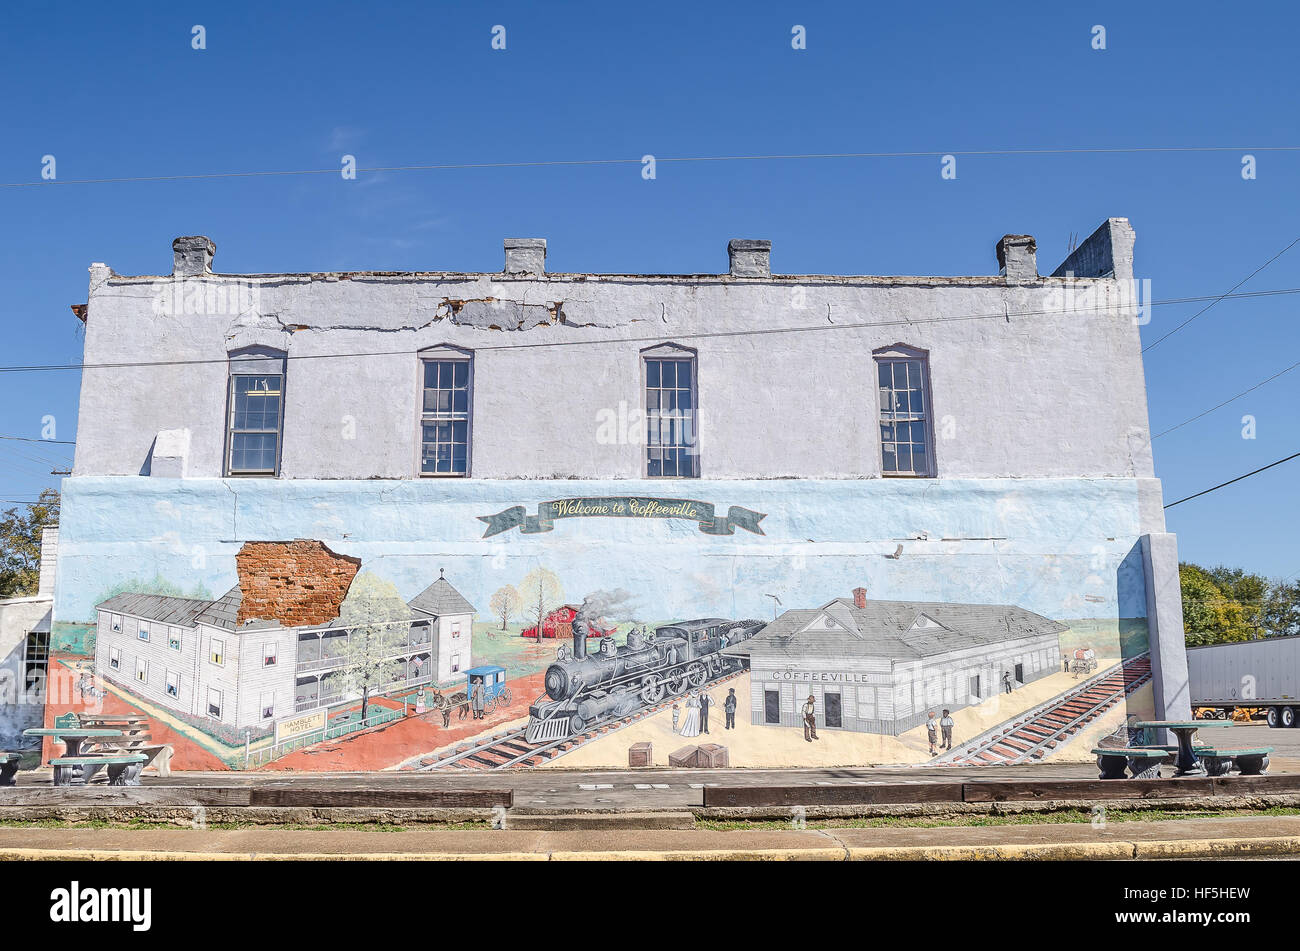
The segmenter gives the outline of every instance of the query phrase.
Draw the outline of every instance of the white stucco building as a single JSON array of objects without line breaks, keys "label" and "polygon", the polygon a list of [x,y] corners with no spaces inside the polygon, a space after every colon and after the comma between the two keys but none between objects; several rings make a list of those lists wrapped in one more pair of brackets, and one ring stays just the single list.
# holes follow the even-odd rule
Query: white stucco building
[{"label": "white stucco building", "polygon": [[[1166,532],[1160,483],[1154,472],[1142,363],[1133,231],[1126,218],[1109,218],[1058,266],[1039,270],[1033,237],[989,231],[990,274],[955,276],[775,274],[770,241],[732,240],[725,272],[670,275],[548,272],[543,239],[506,239],[503,270],[218,274],[208,237],[176,238],[169,273],[132,277],[92,264],[87,303],[74,308],[85,323],[85,353],[74,473],[65,480],[55,626],[91,620],[104,594],[136,576],[224,592],[234,582],[233,555],[248,540],[315,539],[372,567],[414,605],[443,606],[427,579],[444,564],[470,605],[514,589],[523,604],[553,607],[604,589],[626,588],[650,622],[693,617],[768,617],[774,605],[812,605],[862,584],[877,598],[909,602],[1014,605],[1047,618],[1142,627],[1126,648],[1151,647],[1156,714],[1188,716],[1175,538]],[[461,604],[438,620],[440,680],[471,660],[454,646]],[[276,705],[308,697],[288,682],[276,689]],[[238,702],[242,717],[259,706],[261,689]]]}]

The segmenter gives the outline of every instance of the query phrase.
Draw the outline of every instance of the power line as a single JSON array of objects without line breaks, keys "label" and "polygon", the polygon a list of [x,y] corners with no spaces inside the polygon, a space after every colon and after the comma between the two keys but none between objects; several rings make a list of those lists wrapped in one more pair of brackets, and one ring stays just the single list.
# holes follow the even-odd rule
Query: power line
[{"label": "power line", "polygon": [[1198,318],[1221,300],[1230,295],[1247,282],[1283,255],[1300,241],[1300,236],[1296,236],[1289,244],[1267,261],[1258,267],[1235,285],[1223,296],[1210,301],[1206,306],[1141,350],[1144,353],[1148,352]]},{"label": "power line", "polygon": [[29,437],[24,437],[9,435],[0,435],[0,440],[7,440],[38,443],[47,443],[65,445],[75,445],[75,441],[48,439]]},{"label": "power line", "polygon": [[[1157,147],[982,149],[771,154],[699,156],[654,156],[655,164],[754,161],[770,161],[963,156],[1008,156],[1031,155],[1254,152],[1298,152],[1300,146],[1229,147],[1225,146],[1167,146]],[[0,183],[2,188],[23,188],[53,185],[70,185],[153,182],[340,174],[341,167],[319,169],[269,170],[74,179]],[[506,162],[419,164],[355,168],[356,173],[599,166],[641,165],[646,157],[604,159],[541,160]]]},{"label": "power line", "polygon": [[[1100,304],[1095,306],[1033,311],[953,315],[885,321],[863,321],[820,325],[722,331],[669,333],[673,340],[760,336],[778,334],[925,325],[945,322],[995,319],[1009,321],[1014,318],[1042,316],[1069,316],[1095,311],[1115,311],[1116,304]],[[225,356],[218,358],[198,358],[187,360],[128,361],[116,363],[0,366],[0,373],[34,372],[64,370],[109,369],[226,364],[230,359]],[[557,347],[596,346],[626,343],[662,342],[666,334],[652,336],[545,341],[527,343],[475,345],[475,352],[539,349]],[[1240,300],[1300,294],[1300,288],[1283,288],[1234,294],[1176,298],[1146,302],[1144,306],[1159,306],[1230,298]],[[398,350],[313,354],[285,354],[284,360],[307,360],[411,355],[411,349]]]},{"label": "power line", "polygon": [[1203,417],[1229,404],[1274,380],[1300,367],[1300,362],[1297,362],[1262,381],[1200,413],[1187,419],[1152,436],[1151,440],[1161,437]]},{"label": "power line", "polygon": [[1164,506],[1167,509],[1188,501],[1210,493],[1287,462],[1300,456],[1300,451],[1289,456],[1227,481]]}]

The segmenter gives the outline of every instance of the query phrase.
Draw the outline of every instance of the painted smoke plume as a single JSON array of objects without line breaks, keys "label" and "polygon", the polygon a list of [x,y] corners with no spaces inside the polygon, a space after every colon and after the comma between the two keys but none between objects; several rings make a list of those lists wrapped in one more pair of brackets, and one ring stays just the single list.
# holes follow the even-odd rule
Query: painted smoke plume
[{"label": "painted smoke plume", "polygon": [[586,656],[586,642],[592,623],[601,623],[602,628],[608,627],[609,622],[635,621],[635,606],[630,592],[620,587],[607,591],[596,591],[586,596],[572,623],[575,657],[581,658]]}]

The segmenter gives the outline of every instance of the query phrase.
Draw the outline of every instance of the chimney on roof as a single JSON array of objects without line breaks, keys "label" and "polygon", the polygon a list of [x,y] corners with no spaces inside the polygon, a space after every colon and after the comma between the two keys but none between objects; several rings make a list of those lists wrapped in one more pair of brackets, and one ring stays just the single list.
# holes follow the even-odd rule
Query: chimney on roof
[{"label": "chimney on roof", "polygon": [[770,264],[771,241],[763,239],[731,239],[728,244],[728,248],[731,276],[748,277],[767,277],[771,275]]},{"label": "chimney on roof", "polygon": [[1135,232],[1127,218],[1109,218],[1088,238],[1070,253],[1062,264],[1052,273],[1053,277],[1072,276],[1077,278],[1108,277],[1127,282],[1133,280]]},{"label": "chimney on roof", "polygon": [[215,244],[207,236],[184,236],[176,238],[173,242],[174,261],[173,276],[197,276],[211,273],[211,267],[215,251]]},{"label": "chimney on roof", "polygon": [[516,274],[521,275],[538,276],[545,273],[545,262],[548,242],[543,238],[504,238],[505,260],[504,272],[508,275]]},{"label": "chimney on roof", "polygon": [[1003,235],[996,247],[997,259],[1000,271],[1005,276],[1007,283],[1031,283],[1038,279],[1036,256],[1036,242],[1032,235]]},{"label": "chimney on roof", "polygon": [[865,609],[867,597],[867,589],[864,587],[855,587],[852,592],[853,596],[854,604],[857,609]]}]

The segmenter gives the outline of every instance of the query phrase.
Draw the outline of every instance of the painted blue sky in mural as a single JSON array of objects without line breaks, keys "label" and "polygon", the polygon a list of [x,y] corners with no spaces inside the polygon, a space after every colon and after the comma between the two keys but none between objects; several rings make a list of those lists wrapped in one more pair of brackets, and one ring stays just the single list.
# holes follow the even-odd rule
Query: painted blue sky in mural
[{"label": "painted blue sky in mural", "polygon": [[[751,154],[1105,147],[1227,146],[1257,153],[1258,178],[1244,182],[1237,152],[962,156],[956,181],[942,181],[937,157],[661,164],[654,183],[625,165],[364,174],[353,183],[333,175],[0,189],[3,364],[76,363],[81,339],[67,305],[85,300],[88,263],[105,260],[123,274],[167,271],[172,236],[205,232],[218,242],[223,271],[302,271],[348,268],[496,270],[504,235],[548,236],[551,268],[564,271],[696,272],[725,269],[725,239],[744,235],[774,239],[773,268],[786,273],[993,274],[993,244],[1003,232],[1034,232],[1045,270],[1107,216],[1129,216],[1138,234],[1137,267],[1156,300],[1224,293],[1296,238],[1293,209],[1300,206],[1300,154],[1264,148],[1298,144],[1293,40],[1300,18],[1294,5],[1258,3],[1243,17],[1204,3],[1145,10],[1117,4],[1049,9],[979,5],[922,8],[756,2],[740,7],[593,4],[393,5],[384,15],[364,15],[353,3],[324,2],[292,10],[219,6],[124,9],[96,4],[7,10],[0,51],[7,106],[0,156],[0,182],[34,182],[48,153],[65,179],[337,167],[341,153],[355,154],[361,166]],[[1153,432],[1165,430],[1288,366],[1298,341],[1293,296],[1221,302],[1145,356]],[[1300,370],[1155,441],[1157,467],[1170,501],[1277,459],[1300,447]],[[1237,564],[1282,577],[1298,572],[1294,463],[1170,511],[1186,559]],[[67,373],[0,374],[0,434],[40,436],[43,417],[55,417],[58,439],[74,439],[79,376]],[[6,443],[0,451],[0,499],[30,499],[70,457],[71,446]],[[1241,290],[1300,287],[1300,247],[1267,266]],[[1148,345],[1205,305],[1158,306],[1143,335]],[[790,50],[791,24],[807,26],[808,50]],[[507,25],[507,51],[490,50],[490,29]],[[207,50],[189,48],[193,23],[207,27]],[[1107,50],[1092,50],[1090,29],[1107,26]],[[1243,415],[1256,417],[1255,439],[1242,439]]]},{"label": "painted blue sky in mural", "polygon": [[[234,555],[257,526],[274,525],[284,537],[317,538],[394,584],[409,599],[437,578],[440,569],[486,620],[491,592],[541,566],[556,573],[564,587],[564,599],[581,601],[591,591],[620,587],[634,592],[644,621],[704,616],[771,618],[774,595],[783,608],[816,606],[863,585],[875,599],[1015,604],[1051,618],[1145,617],[1145,591],[1137,542],[1139,519],[1135,485],[1119,480],[978,480],[978,493],[964,480],[946,480],[938,485],[892,479],[864,498],[849,479],[802,483],[795,494],[786,480],[704,483],[697,487],[720,512],[737,505],[765,513],[762,536],[742,531],[729,536],[707,535],[693,519],[569,518],[556,522],[552,531],[483,537],[481,513],[546,500],[526,496],[535,483],[500,480],[396,483],[378,498],[363,482],[147,479],[133,486],[114,479],[84,478],[69,484],[61,546],[57,621],[90,620],[97,601],[125,581],[161,578],[189,592],[196,583],[217,597],[236,582]],[[658,482],[551,481],[543,491],[576,495],[664,489]]]}]

